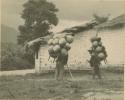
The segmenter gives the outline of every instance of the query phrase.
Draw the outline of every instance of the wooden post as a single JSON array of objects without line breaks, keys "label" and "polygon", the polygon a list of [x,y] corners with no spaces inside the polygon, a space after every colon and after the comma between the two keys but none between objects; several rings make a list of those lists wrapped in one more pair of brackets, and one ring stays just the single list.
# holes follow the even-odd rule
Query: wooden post
[{"label": "wooden post", "polygon": [[[38,73],[40,72],[39,66],[40,68],[39,63],[39,58],[40,57],[36,58],[36,52],[35,55],[35,72]],[[38,54],[39,56],[39,52],[38,50]]]}]

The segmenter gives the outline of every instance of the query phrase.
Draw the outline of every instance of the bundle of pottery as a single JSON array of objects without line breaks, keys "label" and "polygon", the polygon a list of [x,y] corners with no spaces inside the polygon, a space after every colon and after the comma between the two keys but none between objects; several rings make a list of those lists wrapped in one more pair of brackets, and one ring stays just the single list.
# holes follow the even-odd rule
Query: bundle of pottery
[{"label": "bundle of pottery", "polygon": [[60,56],[60,54],[65,56],[68,55],[68,51],[71,49],[71,45],[70,45],[73,41],[73,36],[69,34],[63,34],[59,33],[61,34],[57,33],[59,34],[55,34],[52,39],[51,38],[48,42],[49,48],[48,50],[50,57],[55,58],[59,57],[58,56],[59,54]]},{"label": "bundle of pottery", "polygon": [[96,36],[91,38],[92,47],[88,50],[91,56],[97,55],[97,57],[98,57],[100,61],[105,60],[107,57],[107,53],[104,46],[103,46],[101,41],[101,37],[98,37]]}]

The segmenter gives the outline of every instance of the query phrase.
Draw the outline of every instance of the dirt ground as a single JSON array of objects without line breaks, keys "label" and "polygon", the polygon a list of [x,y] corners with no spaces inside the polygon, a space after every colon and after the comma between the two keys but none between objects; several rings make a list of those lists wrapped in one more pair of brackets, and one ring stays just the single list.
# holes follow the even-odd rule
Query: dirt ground
[{"label": "dirt ground", "polygon": [[1,76],[0,79],[0,99],[16,99],[27,100],[31,99],[40,100],[123,100],[123,84],[124,82],[123,73],[118,73],[103,71],[102,74],[103,78],[101,80],[97,79],[92,79],[91,72],[87,73],[81,72],[73,73],[73,78],[72,80],[68,72],[67,74],[66,72],[64,81],[57,81],[54,79],[54,75],[53,73],[49,74],[37,75],[31,74],[23,76]]}]

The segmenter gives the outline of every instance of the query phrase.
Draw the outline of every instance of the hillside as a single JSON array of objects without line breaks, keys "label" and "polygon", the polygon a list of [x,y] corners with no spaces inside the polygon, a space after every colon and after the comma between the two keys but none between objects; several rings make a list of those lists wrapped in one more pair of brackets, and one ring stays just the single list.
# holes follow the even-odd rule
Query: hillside
[{"label": "hillside", "polygon": [[8,42],[17,43],[17,35],[19,35],[18,30],[17,32],[14,28],[4,25],[3,23],[1,26],[1,42]]}]

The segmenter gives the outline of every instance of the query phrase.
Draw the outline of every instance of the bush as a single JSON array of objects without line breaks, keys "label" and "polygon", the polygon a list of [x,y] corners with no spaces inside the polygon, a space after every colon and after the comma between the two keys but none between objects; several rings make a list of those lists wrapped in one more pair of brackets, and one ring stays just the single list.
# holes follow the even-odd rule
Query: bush
[{"label": "bush", "polygon": [[[7,70],[5,71],[10,70],[15,70],[26,69],[33,68],[34,64],[33,61],[30,61],[27,56],[30,56],[25,53],[25,50],[23,49],[24,48],[16,44],[10,43],[2,43],[1,46],[1,70]],[[29,58],[33,60],[33,56],[32,58],[31,55]]]}]

